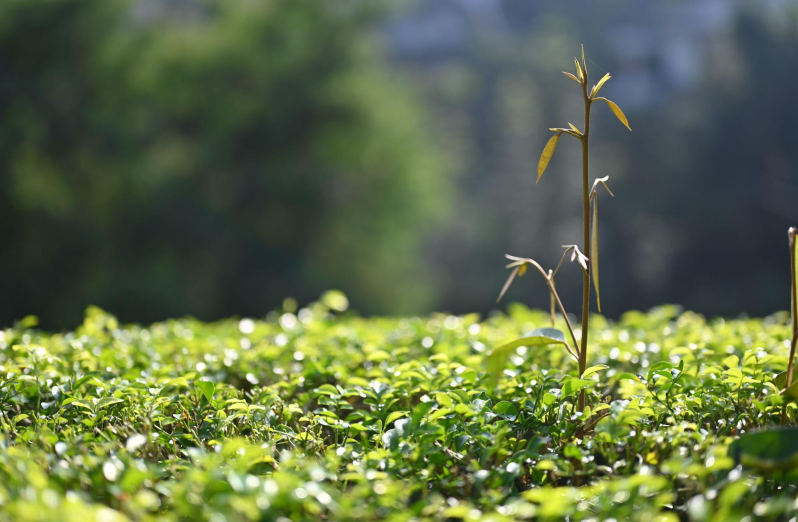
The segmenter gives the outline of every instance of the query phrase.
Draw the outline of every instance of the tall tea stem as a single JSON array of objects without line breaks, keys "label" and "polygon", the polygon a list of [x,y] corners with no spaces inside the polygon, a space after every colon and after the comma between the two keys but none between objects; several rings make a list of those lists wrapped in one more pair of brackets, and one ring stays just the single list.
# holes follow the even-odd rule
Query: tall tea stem
[{"label": "tall tea stem", "polygon": [[[585,67],[584,74],[585,78],[582,84],[584,103],[584,127],[581,138],[582,148],[583,213],[583,252],[591,253],[590,243],[591,239],[590,221],[589,168],[589,146],[591,99],[588,92],[587,71]],[[591,285],[590,264],[583,271],[583,294],[582,313],[581,346],[579,357],[579,372],[580,378],[586,369],[587,361],[587,351],[589,324],[589,310]],[[582,390],[579,397],[578,406],[578,411],[584,411],[585,405],[585,391]]]},{"label": "tall tea stem", "polygon": [[[796,228],[790,228],[788,232],[789,238],[791,275],[791,294],[792,326],[793,333],[786,377],[785,392],[792,385],[793,379],[793,368],[795,360],[796,346],[798,343],[798,283],[796,269]],[[781,423],[782,425],[786,424],[787,419],[786,410],[786,402],[782,408]]]}]

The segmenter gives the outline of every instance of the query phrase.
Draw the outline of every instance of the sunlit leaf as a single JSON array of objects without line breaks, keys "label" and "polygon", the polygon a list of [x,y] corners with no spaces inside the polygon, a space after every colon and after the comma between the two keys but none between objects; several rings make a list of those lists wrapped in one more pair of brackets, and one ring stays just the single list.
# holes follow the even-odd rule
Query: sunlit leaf
[{"label": "sunlit leaf", "polygon": [[608,99],[601,97],[596,98],[596,100],[601,100],[607,103],[611,110],[620,121],[631,131],[628,121],[626,117],[618,105]]},{"label": "sunlit leaf", "polygon": [[584,45],[581,45],[581,50],[582,60],[583,70],[586,77],[588,75],[587,70],[585,58]]},{"label": "sunlit leaf", "polygon": [[571,79],[577,83],[580,83],[579,79],[571,73],[563,71],[563,75],[564,74]]},{"label": "sunlit leaf", "polygon": [[215,383],[208,381],[196,381],[195,385],[198,387],[208,402],[209,403],[213,403],[213,397],[215,389]]},{"label": "sunlit leaf", "polygon": [[561,133],[557,133],[549,139],[541,155],[538,166],[538,170],[537,181],[539,181],[546,169],[557,146]]},{"label": "sunlit leaf", "polygon": [[601,88],[611,77],[610,73],[606,73],[598,83],[592,88],[591,93],[591,98],[595,97],[595,96],[599,91]]},{"label": "sunlit leaf", "polygon": [[393,422],[401,418],[405,417],[410,413],[406,411],[395,411],[390,414],[387,418],[384,424],[386,427]]},{"label": "sunlit leaf", "polygon": [[576,67],[579,80],[580,84],[584,82],[584,76],[580,65],[577,59],[575,57],[574,60]]},{"label": "sunlit leaf", "polygon": [[736,462],[747,467],[767,472],[779,469],[792,469],[798,462],[798,428],[781,428],[777,429],[768,429],[744,434],[730,445],[728,453]]},{"label": "sunlit leaf", "polygon": [[505,344],[493,350],[487,358],[487,371],[489,379],[494,384],[498,382],[499,377],[506,366],[507,361],[511,353],[520,346],[533,347],[545,346],[556,344],[567,345],[563,332],[557,329],[551,328],[539,328],[520,338]]},{"label": "sunlit leaf", "polygon": [[562,388],[562,396],[567,397],[575,394],[585,388],[594,384],[595,384],[593,380],[577,379],[571,379],[564,384]]},{"label": "sunlit leaf", "polygon": [[572,124],[573,123],[568,122],[568,124],[572,130],[579,134],[580,135],[582,134],[577,127]]},{"label": "sunlit leaf", "polygon": [[118,398],[112,397],[104,397],[99,399],[95,406],[95,410],[100,410],[98,409],[104,408],[110,405],[123,402],[123,400]]},{"label": "sunlit leaf", "polygon": [[597,365],[587,368],[585,371],[581,377],[586,379],[586,378],[608,368],[610,368],[606,365],[600,364],[601,365]]},{"label": "sunlit leaf", "polygon": [[598,311],[601,312],[600,288],[599,279],[599,248],[598,225],[598,217],[597,204],[598,198],[594,196],[593,201],[592,226],[591,248],[590,255],[591,274],[596,292],[596,295]]}]

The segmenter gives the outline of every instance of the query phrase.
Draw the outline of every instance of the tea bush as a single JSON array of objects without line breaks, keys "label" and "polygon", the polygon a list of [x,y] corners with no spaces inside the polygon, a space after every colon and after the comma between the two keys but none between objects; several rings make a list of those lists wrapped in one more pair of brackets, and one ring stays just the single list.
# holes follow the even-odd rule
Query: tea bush
[{"label": "tea bush", "polygon": [[[36,330],[31,317],[0,333],[0,521],[245,521],[600,520],[680,521],[787,520],[798,514],[795,479],[786,472],[742,467],[733,456],[729,446],[741,433],[779,422],[783,401],[772,381],[786,367],[790,335],[785,313],[763,319],[711,320],[667,305],[647,313],[629,312],[615,323],[595,314],[591,349],[595,366],[576,379],[578,368],[563,349],[516,349],[498,381],[485,373],[484,360],[492,348],[550,321],[548,313],[517,306],[481,321],[477,315],[366,319],[347,312],[345,296],[331,293],[298,312],[290,304],[263,320],[235,319],[206,324],[189,318],[148,325],[122,325],[110,314],[92,307],[76,331],[55,335]],[[584,388],[593,406],[578,414],[575,402]],[[787,415],[794,422],[796,409],[790,403]]]}]

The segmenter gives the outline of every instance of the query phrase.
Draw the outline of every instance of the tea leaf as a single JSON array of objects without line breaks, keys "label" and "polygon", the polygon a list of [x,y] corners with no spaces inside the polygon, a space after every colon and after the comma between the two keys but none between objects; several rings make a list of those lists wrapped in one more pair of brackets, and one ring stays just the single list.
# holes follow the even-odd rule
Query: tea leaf
[{"label": "tea leaf", "polygon": [[557,329],[551,328],[541,328],[531,332],[524,336],[501,346],[493,350],[487,358],[487,372],[491,383],[497,383],[499,377],[503,371],[510,354],[520,346],[533,347],[557,344],[567,345],[563,332]]},{"label": "tea leaf", "polygon": [[595,97],[595,96],[599,91],[606,81],[608,81],[611,77],[610,73],[606,73],[598,83],[592,88],[591,93],[591,98]]},{"label": "tea leaf", "polygon": [[601,97],[596,98],[596,100],[601,100],[607,103],[611,110],[620,121],[631,131],[628,121],[626,117],[618,105],[608,99]]},{"label": "tea leaf", "polygon": [[780,429],[768,429],[744,434],[730,445],[728,453],[737,464],[767,472],[779,469],[792,469],[798,462],[798,428]]},{"label": "tea leaf", "polygon": [[209,403],[213,403],[213,397],[215,389],[215,383],[208,381],[198,381],[194,383],[200,390],[208,402]]},{"label": "tea leaf", "polygon": [[601,365],[597,365],[587,368],[583,374],[582,376],[583,380],[592,375],[608,368],[610,368],[606,365],[600,364]]},{"label": "tea leaf", "polygon": [[496,414],[500,417],[505,420],[514,421],[518,416],[518,410],[511,402],[507,401],[501,401],[495,405],[492,412]]},{"label": "tea leaf", "polygon": [[556,148],[561,135],[561,133],[557,133],[549,139],[543,151],[539,161],[538,168],[537,183],[540,179],[545,171],[554,152]]},{"label": "tea leaf", "polygon": [[124,402],[123,400],[118,398],[112,397],[103,397],[97,402],[95,406],[95,411],[113,404]]},{"label": "tea leaf", "polygon": [[585,388],[594,384],[594,381],[590,380],[580,379],[571,379],[564,384],[562,388],[562,396],[567,397],[575,394]]}]

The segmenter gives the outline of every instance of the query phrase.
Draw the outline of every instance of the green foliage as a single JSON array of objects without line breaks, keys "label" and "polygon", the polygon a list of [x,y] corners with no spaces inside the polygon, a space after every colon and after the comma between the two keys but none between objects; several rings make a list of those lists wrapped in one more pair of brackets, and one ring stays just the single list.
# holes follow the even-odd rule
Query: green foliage
[{"label": "green foliage", "polygon": [[[524,331],[548,326],[550,314],[513,305],[508,316],[498,314],[481,322],[476,315],[365,319],[345,312],[345,296],[335,292],[304,308],[276,311],[263,320],[237,319],[207,324],[190,318],[147,325],[121,325],[115,317],[93,307],[78,330],[59,334],[41,332],[30,318],[0,333],[0,521],[247,521],[288,519],[298,521],[456,520],[473,521],[548,520],[722,521],[743,519],[786,520],[798,514],[796,477],[789,472],[753,466],[745,456],[794,446],[795,437],[762,444],[756,431],[777,422],[784,402],[772,378],[787,367],[790,335],[785,313],[763,319],[713,320],[671,307],[625,314],[616,324],[594,315],[593,359],[597,363],[578,378],[578,365],[562,350],[517,346],[510,354],[504,378],[494,389],[485,370],[487,346],[499,346]],[[585,389],[593,406],[577,412],[578,394]],[[789,401],[786,412],[794,422],[798,407]]]},{"label": "green foliage", "polygon": [[67,327],[77,321],[86,303],[99,303],[124,315],[154,320],[178,314],[215,317],[236,313],[264,314],[288,294],[308,302],[325,288],[345,284],[357,306],[379,313],[422,308],[434,292],[434,282],[421,277],[420,247],[431,224],[447,212],[448,186],[439,156],[432,146],[419,108],[410,94],[385,68],[369,33],[378,21],[369,6],[293,0],[184,2],[173,10],[126,0],[11,0],[0,2],[0,223],[6,257],[0,281],[3,292],[0,315],[9,319],[20,310],[35,311],[46,324]]}]

